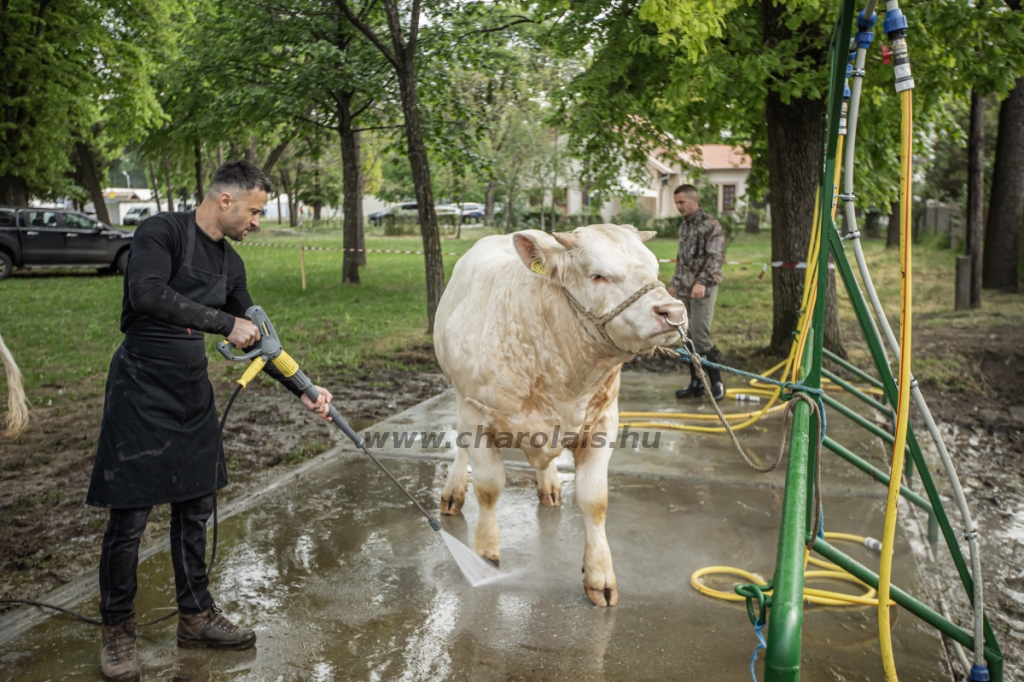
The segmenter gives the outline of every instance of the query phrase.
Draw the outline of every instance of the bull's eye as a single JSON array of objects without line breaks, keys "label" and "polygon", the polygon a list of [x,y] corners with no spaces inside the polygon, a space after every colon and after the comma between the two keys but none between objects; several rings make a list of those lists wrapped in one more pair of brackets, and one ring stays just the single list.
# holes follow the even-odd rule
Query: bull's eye
[{"label": "bull's eye", "polygon": [[591,280],[595,282],[602,281],[606,280],[604,276],[599,274],[593,274],[595,275],[591,275]]}]

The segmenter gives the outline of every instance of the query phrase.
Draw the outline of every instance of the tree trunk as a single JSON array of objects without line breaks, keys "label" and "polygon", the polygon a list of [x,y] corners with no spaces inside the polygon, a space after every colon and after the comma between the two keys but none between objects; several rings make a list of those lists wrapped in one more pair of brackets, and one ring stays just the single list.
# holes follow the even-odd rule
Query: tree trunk
[{"label": "tree trunk", "polygon": [[484,215],[484,224],[489,227],[493,224],[495,208],[495,199],[497,184],[495,180],[489,180],[485,190]]},{"label": "tree trunk", "polygon": [[868,212],[864,214],[864,239],[876,239],[880,237],[879,230],[879,225],[881,217],[881,214],[876,212]]},{"label": "tree trunk", "polygon": [[319,222],[321,219],[323,203],[319,198],[314,201],[313,206],[314,211],[313,218],[314,222]]},{"label": "tree trunk", "polygon": [[752,199],[749,202],[745,218],[745,226],[744,231],[748,234],[759,234],[760,230],[760,210],[763,209],[763,203]]},{"label": "tree trunk", "polygon": [[984,128],[985,106],[984,97],[972,90],[970,114],[970,126],[968,142],[967,215],[967,252],[971,262],[971,286],[970,307],[973,309],[981,307],[981,296],[983,265],[984,179],[984,147],[985,139]]},{"label": "tree trunk", "polygon": [[353,93],[344,93],[338,100],[339,133],[341,142],[343,181],[343,244],[344,248],[342,280],[343,284],[360,284],[359,266],[361,253],[357,250],[362,248],[360,236],[364,229],[362,210],[362,188],[363,184],[359,133],[353,127],[350,105]]},{"label": "tree trunk", "polygon": [[150,161],[148,165],[153,191],[154,198],[157,205],[158,213],[162,212],[161,202],[159,190],[158,181],[152,162]]},{"label": "tree trunk", "polygon": [[169,212],[175,212],[175,207],[173,195],[174,194],[173,189],[171,167],[169,158],[165,156],[163,159],[165,174],[165,178],[168,192],[167,199]]},{"label": "tree trunk", "polygon": [[[820,171],[821,120],[825,103],[821,99],[791,98],[786,104],[779,93],[770,90],[765,101],[768,147],[769,190],[772,204],[772,261],[799,262],[806,260],[814,216],[814,206]],[[788,353],[799,322],[804,269],[782,267],[773,269],[773,327],[770,350],[780,356]],[[829,270],[826,303],[826,315],[823,344],[839,356],[845,356],[837,314],[834,274]],[[761,5],[764,37],[766,41],[784,41],[793,37],[785,23],[785,7],[770,0],[762,0]],[[816,54],[808,54],[807,58],[817,63],[825,60],[826,54],[819,49]]]},{"label": "tree trunk", "polygon": [[514,217],[513,204],[517,187],[516,186],[517,179],[514,175],[508,186],[505,213],[505,233],[508,234],[512,232],[514,228]]},{"label": "tree trunk", "polygon": [[437,217],[435,210],[428,159],[422,131],[417,97],[412,50],[407,50],[400,57],[398,75],[406,132],[408,156],[412,173],[423,245],[427,300],[428,334],[433,334],[435,314],[445,286],[444,272]]},{"label": "tree trunk", "polygon": [[97,220],[109,225],[110,221],[101,184],[92,149],[84,142],[79,140],[75,142],[80,174],[83,179],[95,207]]},{"label": "tree trunk", "polygon": [[[791,99],[789,104],[783,104],[778,94],[769,93],[766,103],[768,143],[769,185],[772,198],[772,261],[800,262],[806,259],[814,215],[814,201],[818,182],[821,116],[823,105],[821,100]],[[773,329],[770,349],[779,356],[788,353],[799,322],[804,270],[792,267],[782,267],[773,269]],[[845,355],[837,315],[834,276],[830,271],[826,313],[824,344],[838,354]]]},{"label": "tree trunk", "polygon": [[1021,220],[1024,209],[1024,77],[1020,77],[1001,106],[1000,111],[988,217],[983,253],[983,274],[982,283],[984,287],[1017,291],[1019,287],[1018,276]]},{"label": "tree trunk", "polygon": [[200,204],[205,196],[202,151],[201,143],[198,139],[194,141],[194,159],[195,169],[196,191],[196,207]]},{"label": "tree trunk", "polygon": [[[269,175],[276,164],[282,157],[290,144],[298,132],[298,127],[294,132],[272,150],[262,168],[264,174]],[[253,150],[256,150],[254,145]]]},{"label": "tree trunk", "polygon": [[12,174],[8,174],[0,177],[0,204],[4,204],[14,207],[28,207],[28,194],[26,184],[23,178]]},{"label": "tree trunk", "polygon": [[250,139],[250,143],[244,154],[244,159],[248,162],[254,164],[256,159],[258,138],[253,134]]},{"label": "tree trunk", "polygon": [[886,248],[898,248],[900,241],[899,216],[900,214],[900,203],[898,199],[895,201],[890,202],[890,215],[888,220],[886,238]]},{"label": "tree trunk", "polygon": [[292,228],[297,226],[297,217],[295,214],[295,209],[296,203],[293,194],[293,188],[291,184],[290,173],[288,168],[283,168],[279,171],[283,189],[288,196],[287,203],[289,210],[289,224]]}]

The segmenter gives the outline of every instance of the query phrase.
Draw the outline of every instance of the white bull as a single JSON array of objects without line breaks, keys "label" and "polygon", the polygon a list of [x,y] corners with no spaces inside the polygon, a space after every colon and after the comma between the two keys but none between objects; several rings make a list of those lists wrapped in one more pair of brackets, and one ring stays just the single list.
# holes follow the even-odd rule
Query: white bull
[{"label": "white bull", "polygon": [[[475,532],[474,551],[495,563],[499,561],[499,531],[494,510],[506,480],[498,447],[520,447],[538,474],[538,495],[543,505],[561,505],[561,488],[554,459],[566,448],[574,455],[576,499],[584,518],[586,537],[583,565],[585,590],[592,603],[601,606],[615,605],[618,595],[605,528],[607,501],[607,468],[617,434],[620,366],[631,357],[672,341],[678,332],[667,321],[686,323],[685,307],[668,294],[658,280],[658,262],[644,243],[656,233],[638,231],[631,226],[597,225],[551,235],[535,230],[482,238],[459,260],[437,310],[434,343],[439,364],[456,389],[459,433],[470,432],[471,438],[462,437],[442,495],[441,513],[459,514],[468,483],[467,461],[471,463],[480,513]],[[558,442],[544,442],[553,435],[558,427]]]}]

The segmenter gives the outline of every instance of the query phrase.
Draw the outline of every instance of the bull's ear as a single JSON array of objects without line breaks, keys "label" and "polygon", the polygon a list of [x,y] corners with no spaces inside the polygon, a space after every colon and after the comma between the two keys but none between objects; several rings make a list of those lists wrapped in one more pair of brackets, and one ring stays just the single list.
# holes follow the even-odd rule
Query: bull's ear
[{"label": "bull's ear", "polygon": [[553,273],[556,262],[565,251],[564,247],[550,235],[538,230],[525,230],[513,234],[513,244],[523,263],[533,272],[539,275],[547,276]]},{"label": "bull's ear", "polygon": [[644,230],[646,231],[638,231],[638,236],[640,237],[641,241],[645,243],[656,236],[658,232],[654,231]]}]

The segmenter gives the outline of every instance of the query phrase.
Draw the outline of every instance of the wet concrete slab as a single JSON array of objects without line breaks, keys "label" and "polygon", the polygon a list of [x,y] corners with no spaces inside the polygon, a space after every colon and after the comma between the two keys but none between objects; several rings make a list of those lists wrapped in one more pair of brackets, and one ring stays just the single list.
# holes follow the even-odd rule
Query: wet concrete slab
[{"label": "wet concrete slab", "polygon": [[[710,565],[732,565],[770,576],[774,565],[782,491],[743,467],[723,437],[662,432],[676,450],[615,452],[607,526],[621,596],[617,608],[593,608],[582,590],[583,523],[574,501],[572,473],[562,473],[564,507],[554,509],[538,506],[532,472],[510,465],[508,486],[497,507],[502,536],[503,580],[473,589],[465,582],[438,536],[371,463],[356,455],[336,456],[261,498],[259,504],[224,521],[213,593],[228,615],[256,629],[260,640],[250,652],[199,652],[175,648],[175,619],[143,631],[139,642],[145,680],[750,680],[749,659],[756,641],[742,604],[721,602],[698,594],[688,583],[693,570]],[[843,608],[807,607],[804,621],[803,680],[881,680],[874,607]],[[52,617],[0,646],[0,680],[98,680],[99,629]],[[842,462],[826,465],[825,525],[830,530],[880,536],[883,511],[878,485],[844,473]],[[936,633],[905,612],[897,615],[893,633],[898,669],[902,680],[945,679],[944,651]],[[413,493],[435,510],[447,471],[448,455],[419,450],[386,460]],[[139,618],[159,616],[173,601],[173,578],[168,553],[160,552],[140,563]],[[446,393],[378,427],[434,430],[454,408]],[[912,524],[900,529],[893,580],[914,594],[921,569],[911,548],[920,534]],[[622,409],[640,409],[640,398],[663,406],[641,386],[658,375],[626,375]],[[471,494],[461,517],[444,517],[445,530],[468,542],[478,513]],[[765,422],[766,433],[744,438],[776,449],[782,420]],[[843,549],[869,566],[877,566],[877,556],[863,547],[843,545]],[[95,611],[94,593],[74,604],[79,610]],[[846,444],[844,428],[833,418],[829,432]]]}]

